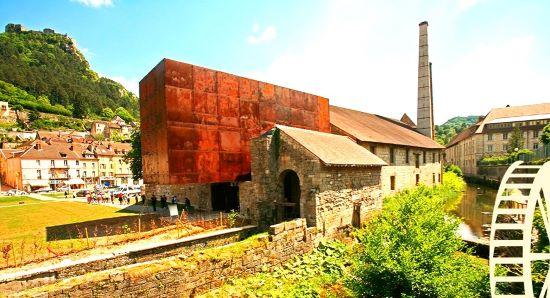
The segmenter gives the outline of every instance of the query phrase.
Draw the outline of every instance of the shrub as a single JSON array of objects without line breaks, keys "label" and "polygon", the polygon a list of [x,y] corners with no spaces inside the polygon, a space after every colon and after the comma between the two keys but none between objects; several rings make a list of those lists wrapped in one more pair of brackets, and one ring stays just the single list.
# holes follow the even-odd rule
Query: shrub
[{"label": "shrub", "polygon": [[457,176],[461,177],[463,176],[463,172],[462,172],[461,168],[456,165],[452,164],[448,164],[445,168],[445,172],[454,172]]},{"label": "shrub", "polygon": [[362,229],[356,232],[356,236],[362,248],[355,265],[355,273],[350,282],[350,288],[359,296],[392,297],[475,297],[488,295],[488,268],[482,262],[461,252],[465,250],[462,240],[457,237],[456,233],[460,220],[444,211],[449,203],[460,195],[464,182],[453,173],[447,171],[443,186],[432,188],[424,186],[398,193],[386,199],[381,213],[375,217]]}]

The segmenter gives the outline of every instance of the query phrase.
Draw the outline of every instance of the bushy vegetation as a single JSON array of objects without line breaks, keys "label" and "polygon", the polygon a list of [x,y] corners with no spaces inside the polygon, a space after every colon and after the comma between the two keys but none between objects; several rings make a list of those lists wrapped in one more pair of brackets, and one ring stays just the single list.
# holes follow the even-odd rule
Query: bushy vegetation
[{"label": "bushy vegetation", "polygon": [[468,116],[466,117],[455,117],[450,119],[441,125],[436,125],[436,139],[440,144],[445,145],[449,143],[451,139],[463,130],[468,127],[474,124],[478,121],[479,116]]},{"label": "bushy vegetation", "polygon": [[132,147],[124,157],[125,161],[130,164],[130,167],[132,174],[133,179],[136,180],[143,179],[142,165],[141,142],[141,130],[136,130],[132,133],[130,141],[132,145]]},{"label": "bushy vegetation", "polygon": [[351,283],[351,288],[357,296],[392,297],[473,297],[488,296],[488,268],[483,262],[463,252],[465,248],[462,240],[457,237],[456,233],[460,220],[444,211],[462,190],[464,181],[452,173],[447,171],[443,186],[432,188],[424,186],[401,192],[386,199],[381,213],[368,223],[366,227],[357,232],[357,239],[363,248],[358,257],[355,273]]},{"label": "bushy vegetation", "polygon": [[302,257],[298,257],[282,266],[275,268],[273,272],[265,272],[246,278],[242,278],[231,281],[222,287],[203,296],[206,297],[341,297],[345,296],[349,297],[351,293],[342,283],[344,275],[350,264],[351,252],[346,245],[338,241],[322,242],[318,248],[311,253]]},{"label": "bushy vegetation", "polygon": [[59,104],[52,105],[48,97],[44,96],[39,96],[37,97],[28,93],[22,89],[18,88],[11,84],[0,80],[0,101],[7,101],[10,105],[14,106],[18,106],[17,105],[29,110],[61,115],[71,116],[73,114],[70,110]]},{"label": "bushy vegetation", "polygon": [[520,150],[511,152],[511,153],[501,155],[489,156],[485,157],[479,161],[479,165],[508,165],[518,160],[522,157],[528,158],[533,155],[533,151],[526,149],[522,149]]},{"label": "bushy vegetation", "polygon": [[463,177],[463,173],[461,169],[461,168],[456,165],[452,164],[449,164],[445,166],[445,172],[451,172],[455,173],[458,177]]},{"label": "bushy vegetation", "polygon": [[547,124],[543,129],[542,133],[540,136],[540,141],[544,144],[550,144],[550,124]]},{"label": "bushy vegetation", "polygon": [[357,242],[345,244],[336,241],[324,243],[311,254],[299,257],[273,271],[231,281],[222,287],[207,294],[208,297],[489,297],[488,267],[485,262],[469,255],[461,239],[455,234],[460,220],[446,212],[458,203],[466,184],[462,178],[452,172],[446,172],[443,177],[443,184],[435,187],[422,186],[396,194],[385,199],[383,210],[372,218],[363,228],[355,231]]},{"label": "bushy vegetation", "polygon": [[[106,78],[100,77],[95,72],[91,70],[88,63],[71,38],[61,34],[44,34],[37,32],[25,32],[21,33],[0,33],[0,80],[14,85],[22,89],[26,93],[16,92],[16,101],[26,109],[71,116],[82,118],[93,115],[100,115],[105,107],[114,110],[119,107],[125,108],[132,117],[138,117],[138,98],[118,83]],[[43,104],[38,102],[39,97],[47,98],[51,104]],[[13,94],[14,90],[9,90],[7,95]]]}]

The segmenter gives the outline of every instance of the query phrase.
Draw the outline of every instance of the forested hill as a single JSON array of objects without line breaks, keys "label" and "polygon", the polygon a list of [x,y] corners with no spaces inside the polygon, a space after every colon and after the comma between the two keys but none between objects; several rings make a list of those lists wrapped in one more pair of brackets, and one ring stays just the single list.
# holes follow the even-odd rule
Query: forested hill
[{"label": "forested hill", "polygon": [[441,125],[436,125],[436,139],[440,144],[445,145],[456,135],[466,128],[474,124],[479,120],[479,116],[472,116],[462,117],[454,117],[450,119]]},{"label": "forested hill", "polygon": [[[8,86],[11,84],[25,91],[39,101],[30,107],[39,111],[63,114],[68,113],[77,118],[83,118],[88,116],[101,115],[104,108],[109,108],[113,111],[121,107],[127,110],[133,117],[137,118],[139,114],[139,107],[138,98],[118,83],[107,78],[101,77],[91,69],[83,54],[77,49],[75,41],[66,35],[54,33],[45,33],[38,31],[27,31],[9,30],[9,32],[0,33],[0,85]],[[29,108],[29,102],[18,102],[18,98],[1,92],[6,92],[6,88],[0,88],[0,94],[10,99],[12,105],[20,105],[24,108]]]}]

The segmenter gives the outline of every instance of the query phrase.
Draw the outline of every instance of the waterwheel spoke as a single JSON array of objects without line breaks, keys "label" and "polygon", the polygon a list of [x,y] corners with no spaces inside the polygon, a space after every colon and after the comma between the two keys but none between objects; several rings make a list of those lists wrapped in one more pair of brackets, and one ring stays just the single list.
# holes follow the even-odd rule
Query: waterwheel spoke
[{"label": "waterwheel spoke", "polygon": [[541,298],[548,297],[548,286],[549,288],[550,275],[547,273],[544,283],[539,296]]},{"label": "waterwheel spoke", "polygon": [[548,210],[547,206],[548,200],[544,199],[539,195],[538,201],[539,207],[541,211],[541,216],[542,216],[546,234],[548,235],[546,236],[550,236],[549,223],[548,214],[547,210]]}]

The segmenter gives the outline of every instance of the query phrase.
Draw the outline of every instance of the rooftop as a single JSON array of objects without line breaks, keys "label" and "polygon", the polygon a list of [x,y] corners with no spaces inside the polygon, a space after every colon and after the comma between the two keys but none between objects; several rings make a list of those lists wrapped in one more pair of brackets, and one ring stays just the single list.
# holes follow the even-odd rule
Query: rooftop
[{"label": "rooftop", "polygon": [[531,120],[542,119],[539,117],[543,117],[550,114],[550,103],[543,103],[539,104],[535,104],[529,105],[499,108],[494,108],[487,114],[485,118],[480,124],[475,133],[482,133],[484,129],[485,124],[492,123],[498,123]]},{"label": "rooftop", "polygon": [[359,141],[366,142],[389,144],[434,149],[442,149],[445,148],[435,141],[413,130],[409,125],[402,122],[377,115],[349,109],[335,106],[330,106],[330,123],[337,128]]},{"label": "rooftop", "polygon": [[300,144],[317,157],[325,164],[329,166],[381,166],[388,164],[366,149],[356,143],[348,137],[339,135],[285,126],[281,125],[276,125],[276,127]]}]

